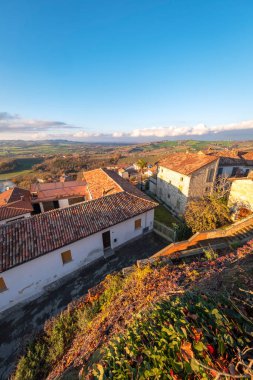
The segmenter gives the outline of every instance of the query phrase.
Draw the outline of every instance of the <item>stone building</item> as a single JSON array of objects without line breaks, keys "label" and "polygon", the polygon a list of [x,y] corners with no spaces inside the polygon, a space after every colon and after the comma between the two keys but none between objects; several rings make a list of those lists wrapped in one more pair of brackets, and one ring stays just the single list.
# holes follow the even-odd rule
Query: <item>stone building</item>
[{"label": "stone building", "polygon": [[172,154],[159,162],[156,184],[156,196],[169,207],[173,212],[179,216],[184,214],[188,201],[195,198],[210,194],[212,192],[218,170],[219,158],[199,152],[200,153],[180,153]]},{"label": "stone building", "polygon": [[248,175],[249,171],[253,169],[253,152],[247,152],[235,150],[225,150],[221,151],[208,151],[207,154],[219,157],[219,168],[217,174],[218,177],[245,177]]}]

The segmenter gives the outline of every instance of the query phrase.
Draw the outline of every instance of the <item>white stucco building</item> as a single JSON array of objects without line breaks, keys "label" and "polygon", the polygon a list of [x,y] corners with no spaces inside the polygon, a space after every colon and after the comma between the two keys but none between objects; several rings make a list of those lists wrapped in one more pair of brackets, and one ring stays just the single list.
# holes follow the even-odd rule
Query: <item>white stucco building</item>
[{"label": "white stucco building", "polygon": [[253,177],[251,173],[249,177],[244,177],[236,179],[231,180],[231,185],[229,197],[228,201],[228,205],[234,213],[235,217],[239,211],[240,213],[240,210],[248,210],[249,212],[253,212]]},{"label": "white stucco building", "polygon": [[[114,173],[106,170],[94,171],[95,176],[90,172],[86,174],[94,179],[90,187],[90,194],[95,196],[92,200],[84,202],[68,207],[47,212],[0,227],[0,310],[4,310],[19,302],[40,294],[46,287],[66,275],[100,258],[112,253],[114,249],[139,236],[153,229],[154,209],[158,205],[137,189]],[[99,177],[98,183],[101,184],[104,177],[104,195],[108,190],[108,194],[96,199],[95,195],[99,187],[95,187],[95,177]]]}]

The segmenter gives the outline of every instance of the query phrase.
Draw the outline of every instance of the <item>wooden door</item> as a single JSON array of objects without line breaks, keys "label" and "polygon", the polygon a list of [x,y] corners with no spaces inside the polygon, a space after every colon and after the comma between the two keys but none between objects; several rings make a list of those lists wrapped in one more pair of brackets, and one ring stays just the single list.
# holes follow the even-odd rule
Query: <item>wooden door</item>
[{"label": "wooden door", "polygon": [[102,234],[103,241],[103,245],[104,249],[107,249],[111,247],[111,242],[110,231],[107,231]]}]

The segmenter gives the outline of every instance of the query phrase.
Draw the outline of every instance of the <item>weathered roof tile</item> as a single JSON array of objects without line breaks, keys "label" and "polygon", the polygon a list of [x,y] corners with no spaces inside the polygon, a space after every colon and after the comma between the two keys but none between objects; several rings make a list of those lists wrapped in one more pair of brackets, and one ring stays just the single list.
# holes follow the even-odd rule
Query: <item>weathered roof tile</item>
[{"label": "weathered roof tile", "polygon": [[105,229],[150,210],[158,205],[133,186],[125,181],[115,173],[104,170],[104,174],[110,177],[111,181],[115,182],[118,192],[96,199],[71,206],[66,208],[54,210],[6,225],[0,226],[0,272],[5,271],[12,267],[33,259]]},{"label": "weathered roof tile", "polygon": [[204,154],[200,152],[198,153],[176,153],[168,155],[165,159],[163,159],[159,162],[159,166],[162,166],[169,169],[185,175],[190,175],[196,171],[210,163],[218,160],[218,158],[214,156]]}]

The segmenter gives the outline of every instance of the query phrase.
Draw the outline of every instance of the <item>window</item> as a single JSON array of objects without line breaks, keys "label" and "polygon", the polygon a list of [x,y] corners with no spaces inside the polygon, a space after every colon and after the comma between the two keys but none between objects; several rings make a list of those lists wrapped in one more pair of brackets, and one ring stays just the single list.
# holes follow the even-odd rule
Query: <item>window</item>
[{"label": "window", "polygon": [[56,199],[56,201],[47,201],[43,202],[43,206],[44,212],[45,212],[55,209],[59,208],[59,203]]},{"label": "window", "polygon": [[214,168],[212,168],[208,170],[207,178],[207,182],[213,182],[214,174]]},{"label": "window", "polygon": [[0,278],[0,292],[2,292],[8,289],[7,288],[7,287],[3,278],[1,276]]},{"label": "window", "polygon": [[62,252],[61,255],[63,264],[66,264],[72,261],[72,257],[71,252],[69,249],[68,251]]},{"label": "window", "polygon": [[135,230],[137,230],[141,228],[141,219],[137,219],[136,221],[135,219]]},{"label": "window", "polygon": [[211,188],[209,186],[205,188],[205,192],[208,192],[209,193]]},{"label": "window", "polygon": [[231,175],[232,177],[236,176],[238,171],[238,167],[233,167]]},{"label": "window", "polygon": [[184,179],[182,176],[180,179],[181,183]]},{"label": "window", "polygon": [[170,194],[168,193],[167,197],[170,199]]},{"label": "window", "polygon": [[221,176],[223,173],[223,167],[220,167],[218,170],[218,176]]},{"label": "window", "polygon": [[180,200],[178,199],[176,204],[176,208],[179,209],[180,209],[181,203],[180,205]]},{"label": "window", "polygon": [[85,197],[75,197],[77,198],[72,198],[68,199],[69,205],[74,205],[72,204],[80,203],[85,201]]}]

